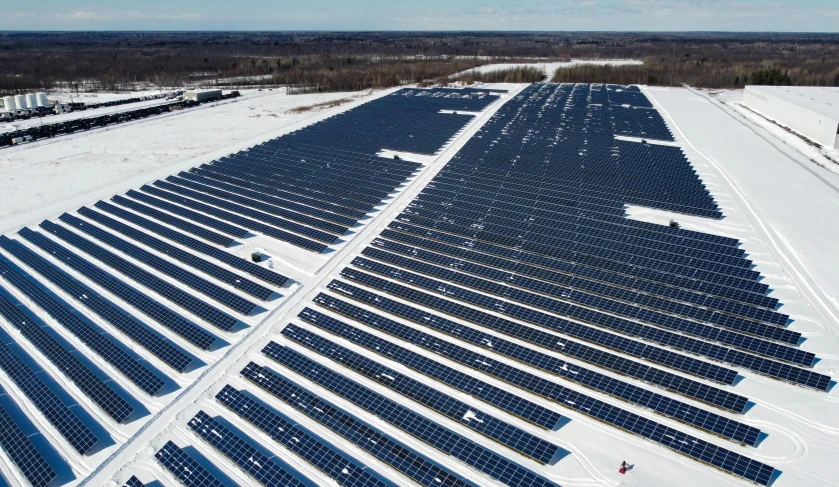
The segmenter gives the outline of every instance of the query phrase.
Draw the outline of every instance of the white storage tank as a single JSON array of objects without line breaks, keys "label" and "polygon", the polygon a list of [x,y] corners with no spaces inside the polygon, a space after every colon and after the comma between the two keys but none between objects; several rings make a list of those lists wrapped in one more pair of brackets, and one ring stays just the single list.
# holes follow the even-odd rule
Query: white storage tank
[{"label": "white storage tank", "polygon": [[25,95],[15,95],[15,101],[17,109],[25,109],[27,106],[26,99]]},{"label": "white storage tank", "polygon": [[13,112],[15,111],[17,107],[16,105],[14,96],[6,96],[4,97],[3,98],[3,102],[4,106],[3,111],[8,112]]},{"label": "white storage tank", "polygon": [[211,90],[195,90],[187,91],[184,95],[184,99],[189,100],[200,102],[206,100],[217,98],[222,95],[222,90]]},{"label": "white storage tank", "polygon": [[43,92],[40,92],[36,94],[37,100],[37,106],[40,107],[46,107],[48,104],[47,94]]},{"label": "white storage tank", "polygon": [[36,95],[34,93],[30,94],[26,95],[27,104],[27,108],[32,109],[38,108],[37,107],[37,99]]}]

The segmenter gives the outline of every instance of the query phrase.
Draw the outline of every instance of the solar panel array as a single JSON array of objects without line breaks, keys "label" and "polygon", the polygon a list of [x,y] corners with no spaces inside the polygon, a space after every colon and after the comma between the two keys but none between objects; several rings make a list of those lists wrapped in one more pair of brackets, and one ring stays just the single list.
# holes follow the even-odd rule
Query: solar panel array
[{"label": "solar panel array", "polygon": [[[15,464],[33,487],[46,487],[57,475],[41,453],[11,416],[4,406],[0,404],[0,446]],[[0,388],[0,396],[7,395],[4,389]]]},{"label": "solar panel array", "polygon": [[[282,333],[289,345],[272,342],[262,351],[289,370],[389,422],[376,394],[351,377],[358,376],[419,402],[455,423],[464,423],[462,414],[445,414],[446,388],[455,389],[547,429],[564,409],[582,420],[590,417],[757,484],[769,485],[776,469],[689,431],[693,429],[754,448],[764,434],[747,419],[748,398],[736,392],[737,375],[755,373],[823,392],[829,388],[830,377],[812,370],[816,355],[798,348],[802,334],[788,328],[790,317],[776,310],[778,305],[736,239],[627,219],[624,205],[638,205],[701,217],[721,218],[719,207],[678,147],[618,138],[674,140],[665,122],[638,88],[607,85],[535,84],[504,104],[389,226],[378,235],[297,317],[305,326],[289,323]],[[252,362],[242,373],[254,383],[278,383],[276,397],[320,396]],[[407,347],[411,346],[473,370],[469,375]],[[647,417],[650,412],[676,420],[684,426],[674,428]],[[493,390],[483,375],[511,384],[510,390]],[[409,377],[386,363],[401,364],[427,380]],[[549,400],[556,408],[534,407],[533,395]],[[563,383],[597,391],[605,401]],[[369,353],[362,354],[341,344],[348,343]],[[680,394],[682,401],[657,390]]]},{"label": "solar panel array", "polygon": [[123,486],[124,487],[145,487],[145,484],[139,480],[136,476],[132,476]]},{"label": "solar panel array", "polygon": [[[150,396],[177,390],[186,376],[169,377],[158,368],[159,364],[180,375],[207,364],[201,352],[211,353],[238,338],[232,335],[265,316],[292,280],[266,265],[244,259],[230,249],[259,234],[318,253],[338,244],[369,214],[422,167],[416,162],[376,155],[384,149],[433,155],[498,97],[481,90],[399,90],[292,133],[127,192],[19,231],[17,236],[0,236],[0,326],[19,330],[0,343],[0,367],[18,387],[20,392],[80,455],[88,454],[103,439],[112,445],[117,439],[96,437],[116,424],[149,416],[131,390],[118,386],[125,379]],[[405,475],[429,485],[467,485],[442,468],[403,448],[379,432],[344,425],[343,434],[380,435],[382,447],[367,450]],[[373,485],[382,480],[352,457],[312,436],[311,450],[293,449],[290,438],[276,439],[343,485]],[[264,485],[303,485],[308,481],[275,459],[242,460],[245,450],[252,459],[259,455],[245,447],[249,440],[225,429],[226,442],[220,443],[216,435],[203,437]],[[186,485],[219,485],[219,481],[172,442],[159,451],[156,458]],[[73,385],[70,397],[80,393],[78,404],[52,392],[54,373]],[[257,427],[272,427],[278,419],[266,408],[262,417],[248,416]],[[101,408],[109,418],[81,414],[88,402]],[[246,398],[224,404],[242,416],[255,410],[236,409]],[[27,472],[39,461],[35,456],[20,467]],[[195,431],[200,435],[213,418],[206,417]],[[16,339],[37,349],[31,357]],[[40,360],[48,364],[44,369],[30,365]],[[377,130],[370,130],[370,120],[376,120]],[[215,432],[224,426],[212,423]]]},{"label": "solar panel array", "polygon": [[186,452],[171,441],[168,441],[154,456],[166,470],[167,470],[186,487],[236,487],[236,484],[224,483],[220,480]]}]

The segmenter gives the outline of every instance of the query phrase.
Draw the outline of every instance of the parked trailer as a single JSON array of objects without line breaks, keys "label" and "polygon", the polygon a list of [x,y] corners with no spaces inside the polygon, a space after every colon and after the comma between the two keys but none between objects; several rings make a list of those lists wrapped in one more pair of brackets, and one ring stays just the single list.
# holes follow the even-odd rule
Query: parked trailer
[{"label": "parked trailer", "polygon": [[185,92],[184,99],[199,102],[210,100],[222,98],[222,90],[212,89],[206,90],[192,90]]},{"label": "parked trailer", "polygon": [[[169,112],[174,110],[194,107],[204,103],[214,101],[218,99],[229,99],[241,96],[237,90],[228,94],[200,102],[189,100],[179,101],[115,113],[77,119],[69,121],[36,126],[21,130],[0,134],[0,147],[12,145],[35,139],[47,138],[89,129],[141,119],[151,116]],[[27,140],[23,139],[19,142],[14,141],[19,138],[23,138],[31,135],[32,139]]]}]

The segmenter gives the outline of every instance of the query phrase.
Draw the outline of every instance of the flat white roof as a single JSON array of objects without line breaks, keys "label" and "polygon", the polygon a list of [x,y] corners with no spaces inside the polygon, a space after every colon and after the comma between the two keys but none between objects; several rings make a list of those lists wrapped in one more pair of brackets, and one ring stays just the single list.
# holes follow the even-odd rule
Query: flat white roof
[{"label": "flat white roof", "polygon": [[839,87],[803,87],[781,86],[766,86],[750,85],[745,88],[764,93],[803,107],[834,120],[839,120]]}]

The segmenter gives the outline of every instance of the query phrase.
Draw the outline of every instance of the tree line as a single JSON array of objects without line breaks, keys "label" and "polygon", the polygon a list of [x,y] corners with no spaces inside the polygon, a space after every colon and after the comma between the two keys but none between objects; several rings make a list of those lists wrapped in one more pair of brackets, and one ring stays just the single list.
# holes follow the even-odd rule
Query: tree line
[{"label": "tree line", "polygon": [[[0,95],[38,90],[122,91],[189,86],[291,86],[295,92],[348,91],[449,78],[475,67],[493,62],[548,61],[575,59],[639,59],[643,66],[579,66],[553,74],[555,80],[620,83],[674,84],[685,83],[702,87],[736,87],[756,81],[806,85],[839,85],[839,34],[633,33],[590,33],[316,32],[196,32],[188,33],[145,32],[64,32],[48,33],[0,32]],[[467,75],[465,81],[519,80],[526,82],[537,78],[533,72],[515,71],[486,77]]]}]

